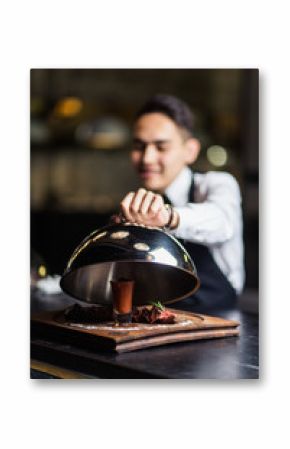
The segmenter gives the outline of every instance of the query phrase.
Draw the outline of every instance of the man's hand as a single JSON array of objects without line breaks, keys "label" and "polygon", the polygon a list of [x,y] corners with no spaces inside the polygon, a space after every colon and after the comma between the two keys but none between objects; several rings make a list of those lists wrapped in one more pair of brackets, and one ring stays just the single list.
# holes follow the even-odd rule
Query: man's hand
[{"label": "man's hand", "polygon": [[163,227],[167,225],[170,217],[170,211],[165,206],[162,196],[141,188],[136,192],[131,192],[127,194],[121,202],[120,207],[121,207],[121,211],[127,221],[129,222],[156,227]]}]

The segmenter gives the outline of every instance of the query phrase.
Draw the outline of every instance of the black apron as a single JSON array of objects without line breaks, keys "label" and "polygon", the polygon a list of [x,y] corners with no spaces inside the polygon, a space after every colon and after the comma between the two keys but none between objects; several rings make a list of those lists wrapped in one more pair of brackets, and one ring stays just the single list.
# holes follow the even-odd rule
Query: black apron
[{"label": "black apron", "polygon": [[[222,308],[231,307],[234,305],[237,295],[235,290],[231,284],[216,263],[207,246],[200,244],[187,241],[188,240],[179,239],[179,240],[189,253],[196,267],[198,276],[200,280],[200,287],[194,294],[185,299],[173,304],[171,307],[186,310],[197,310],[204,311]],[[188,202],[195,202],[194,181],[193,177],[189,193]],[[170,203],[169,199],[165,197],[165,201]]]}]

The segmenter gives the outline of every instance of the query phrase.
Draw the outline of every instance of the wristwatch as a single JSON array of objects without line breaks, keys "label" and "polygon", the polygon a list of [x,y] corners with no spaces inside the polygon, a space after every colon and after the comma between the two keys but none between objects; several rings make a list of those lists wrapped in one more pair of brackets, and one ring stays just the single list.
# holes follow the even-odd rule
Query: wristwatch
[{"label": "wristwatch", "polygon": [[177,213],[177,222],[174,227],[173,224],[174,219],[176,216],[175,212],[171,204],[165,204],[165,207],[169,213],[169,216],[168,221],[165,225],[164,228],[170,230],[175,229],[178,227],[179,221],[179,216]]}]

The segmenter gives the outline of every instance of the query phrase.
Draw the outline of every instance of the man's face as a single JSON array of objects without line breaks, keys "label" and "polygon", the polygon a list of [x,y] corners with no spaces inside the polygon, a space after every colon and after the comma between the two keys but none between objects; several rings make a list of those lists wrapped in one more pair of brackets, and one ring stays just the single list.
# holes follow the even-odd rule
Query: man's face
[{"label": "man's face", "polygon": [[143,185],[145,189],[163,193],[172,182],[186,165],[193,161],[188,144],[183,133],[173,120],[161,113],[150,113],[140,117],[136,122],[133,133],[133,147],[131,153],[132,162],[140,177]]}]

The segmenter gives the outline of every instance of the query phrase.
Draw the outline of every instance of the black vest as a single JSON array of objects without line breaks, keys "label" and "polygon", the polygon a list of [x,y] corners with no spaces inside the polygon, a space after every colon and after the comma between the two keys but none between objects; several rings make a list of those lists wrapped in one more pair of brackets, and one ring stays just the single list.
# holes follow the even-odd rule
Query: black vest
[{"label": "black vest", "polygon": [[[204,310],[209,309],[215,309],[233,306],[236,299],[236,291],[216,263],[207,246],[181,239],[178,239],[188,251],[196,267],[198,276],[200,280],[200,286],[196,293],[191,296],[172,305],[173,308],[189,309],[193,306],[201,306]],[[194,178],[193,177],[188,198],[188,202],[195,202]]]}]

